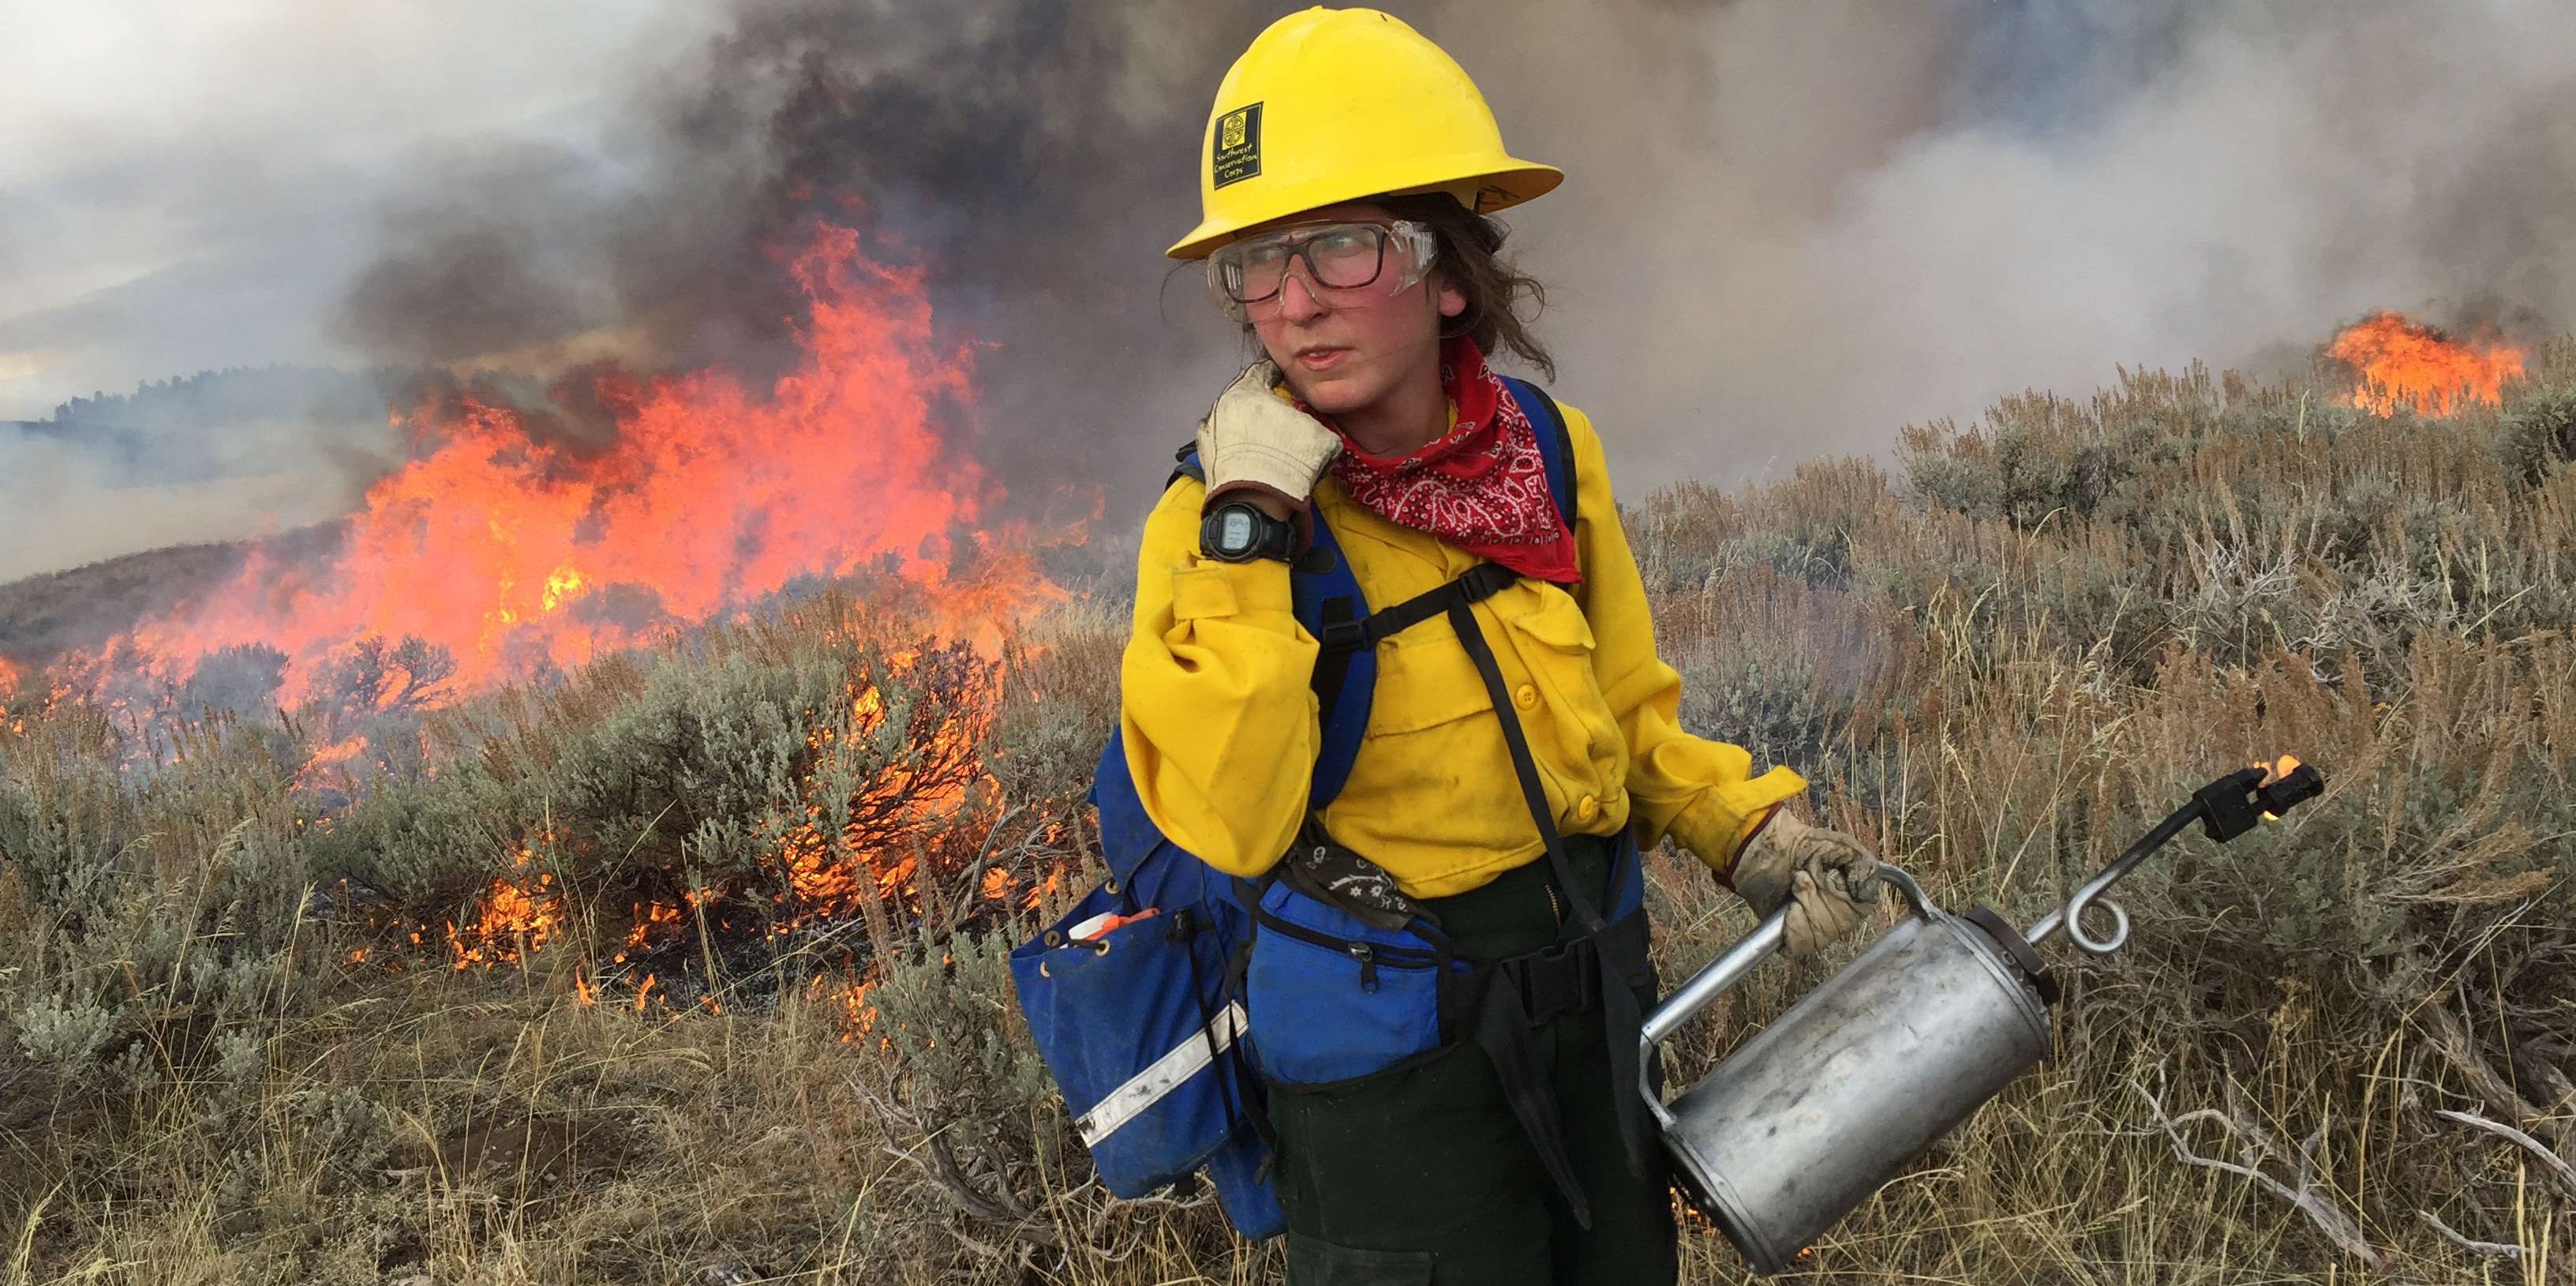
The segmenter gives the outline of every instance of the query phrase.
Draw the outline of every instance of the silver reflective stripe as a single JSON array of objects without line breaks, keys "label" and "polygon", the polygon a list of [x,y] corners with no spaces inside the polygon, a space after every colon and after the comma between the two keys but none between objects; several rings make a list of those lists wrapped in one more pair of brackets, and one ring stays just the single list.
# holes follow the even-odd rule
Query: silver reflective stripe
[{"label": "silver reflective stripe", "polygon": [[1248,1016],[1239,1001],[1232,1004],[1157,1060],[1124,1083],[1075,1122],[1085,1146],[1094,1146],[1210,1064],[1215,1053],[1230,1047],[1235,1037],[1248,1030]]}]

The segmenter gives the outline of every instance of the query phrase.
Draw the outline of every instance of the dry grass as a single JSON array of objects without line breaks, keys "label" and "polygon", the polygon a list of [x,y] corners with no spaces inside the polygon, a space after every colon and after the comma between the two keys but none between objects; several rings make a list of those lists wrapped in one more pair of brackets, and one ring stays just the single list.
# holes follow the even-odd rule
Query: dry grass
[{"label": "dry grass", "polygon": [[[1985,901],[2026,922],[2204,781],[2259,755],[2293,751],[2327,772],[2327,798],[2225,849],[2190,836],[2122,890],[2138,929],[2117,958],[2073,963],[2056,1055],[1816,1246],[1807,1280],[1897,1283],[2565,1282],[2576,1276],[2576,1199],[2541,1156],[2442,1111],[2508,1124],[2576,1157],[2576,599],[2576,425],[2551,408],[2576,377],[2576,346],[2559,345],[2504,407],[2430,423],[2355,416],[2309,388],[2142,374],[2088,402],[2016,398],[1972,432],[1913,431],[1899,476],[1845,459],[1742,494],[1681,485],[1630,516],[1693,727],[1810,770],[1818,809],[1915,872],[1945,906]],[[1081,886],[1080,780],[1107,726],[1122,622],[1115,602],[1081,602],[1012,651],[977,717],[985,779],[920,816],[939,829],[880,907],[764,944],[685,932],[655,946],[659,997],[613,964],[623,898],[644,880],[688,877],[690,854],[562,853],[564,928],[521,966],[459,972],[385,934],[382,905],[319,901],[370,832],[294,793],[294,739],[218,726],[160,770],[117,772],[118,732],[92,711],[20,697],[0,757],[0,1286],[57,1281],[646,1282],[1275,1281],[1278,1251],[1234,1241],[1203,1191],[1118,1203],[1095,1186],[1011,1010],[998,952]],[[508,739],[447,749],[544,757],[535,794],[407,784],[405,826],[448,807],[495,834],[570,833],[553,805],[594,730],[648,698],[653,668],[628,665],[520,705]],[[827,612],[704,652],[876,677],[902,626]],[[1662,853],[1651,884],[1666,978],[1678,979],[1750,922],[1694,865]],[[1673,1072],[1687,1079],[1814,984],[1843,955],[1768,970],[1676,1043]],[[745,816],[898,784],[908,750],[860,765],[797,759]],[[1685,1241],[1687,1281],[1746,1280],[1724,1241],[1700,1226]],[[419,888],[474,888],[510,865],[495,851],[454,869],[418,858]],[[2516,1256],[2460,1249],[2418,1212]]]}]

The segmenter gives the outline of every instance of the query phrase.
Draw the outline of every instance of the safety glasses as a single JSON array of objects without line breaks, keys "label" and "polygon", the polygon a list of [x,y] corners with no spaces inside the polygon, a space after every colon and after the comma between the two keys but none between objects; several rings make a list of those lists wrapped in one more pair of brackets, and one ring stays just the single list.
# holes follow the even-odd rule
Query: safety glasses
[{"label": "safety glasses", "polygon": [[1232,319],[1246,321],[1251,308],[1277,299],[1294,261],[1304,261],[1308,284],[1326,290],[1350,290],[1372,285],[1392,273],[1394,279],[1384,293],[1399,292],[1419,280],[1435,261],[1438,241],[1429,224],[1400,219],[1391,225],[1351,222],[1294,227],[1233,242],[1216,249],[1207,260],[1211,289]]}]

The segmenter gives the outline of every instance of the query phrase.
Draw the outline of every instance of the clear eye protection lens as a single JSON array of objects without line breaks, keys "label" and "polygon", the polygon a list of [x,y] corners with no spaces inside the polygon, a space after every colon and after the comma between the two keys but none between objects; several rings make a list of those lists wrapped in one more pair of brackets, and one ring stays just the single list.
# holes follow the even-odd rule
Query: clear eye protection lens
[{"label": "clear eye protection lens", "polygon": [[1305,247],[1307,260],[1315,271],[1317,281],[1328,288],[1350,289],[1365,285],[1376,279],[1382,268],[1385,236],[1382,230],[1371,227],[1353,227],[1328,231],[1310,240]]},{"label": "clear eye protection lens", "polygon": [[1411,220],[1399,220],[1390,228],[1391,238],[1396,245],[1390,248],[1392,255],[1398,257],[1399,273],[1389,293],[1402,291],[1424,278],[1437,261],[1438,241],[1436,232],[1427,224]]},{"label": "clear eye protection lens", "polygon": [[1227,317],[1238,323],[1248,320],[1248,306],[1241,298],[1244,288],[1241,264],[1227,261],[1221,250],[1206,261],[1207,282],[1212,297]]},{"label": "clear eye protection lens", "polygon": [[1388,278],[1390,266],[1395,270],[1385,292],[1392,294],[1419,282],[1436,260],[1437,237],[1427,224],[1402,219],[1389,226],[1363,222],[1284,230],[1219,247],[1206,261],[1210,289],[1228,316],[1238,322],[1247,321],[1249,307],[1277,297],[1294,261],[1304,259],[1310,282],[1320,289],[1343,291],[1359,289]]}]

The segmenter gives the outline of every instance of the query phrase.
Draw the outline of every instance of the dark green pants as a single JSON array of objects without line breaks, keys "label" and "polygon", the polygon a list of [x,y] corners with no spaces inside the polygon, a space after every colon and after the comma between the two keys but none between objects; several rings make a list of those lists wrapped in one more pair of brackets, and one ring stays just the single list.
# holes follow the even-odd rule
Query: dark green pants
[{"label": "dark green pants", "polygon": [[[1533,1034],[1538,1066],[1552,1078],[1564,1124],[1564,1145],[1591,1207],[1592,1228],[1579,1227],[1505,1098],[1502,1085],[1487,1055],[1469,1040],[1426,1063],[1328,1090],[1272,1089],[1268,1107],[1277,1138],[1276,1181],[1289,1226],[1288,1279],[1292,1286],[1401,1286],[1673,1283],[1677,1273],[1675,1235],[1661,1155],[1643,1179],[1629,1173],[1615,1112],[1614,1085],[1598,1006],[1557,1019]],[[1579,934],[1543,858],[1472,892],[1430,903],[1461,952],[1481,963],[1544,948]],[[1606,902],[1609,843],[1569,836],[1568,855],[1596,909]]]}]

